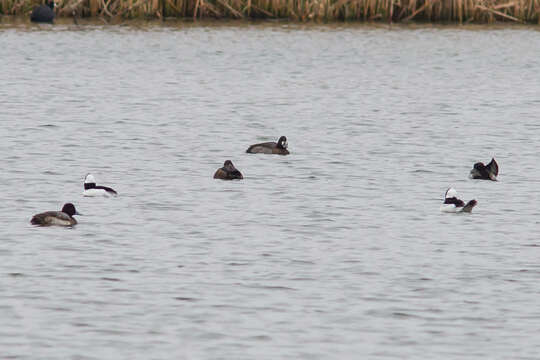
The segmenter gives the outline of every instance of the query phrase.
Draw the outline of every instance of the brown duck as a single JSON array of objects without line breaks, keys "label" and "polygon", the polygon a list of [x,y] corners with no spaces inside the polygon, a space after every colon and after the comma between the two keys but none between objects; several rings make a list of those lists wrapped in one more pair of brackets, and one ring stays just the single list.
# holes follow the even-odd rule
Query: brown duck
[{"label": "brown duck", "polygon": [[239,170],[238,171],[230,160],[226,160],[224,163],[223,167],[219,168],[215,173],[214,175],[214,179],[230,180],[237,179],[243,179],[243,177]]}]

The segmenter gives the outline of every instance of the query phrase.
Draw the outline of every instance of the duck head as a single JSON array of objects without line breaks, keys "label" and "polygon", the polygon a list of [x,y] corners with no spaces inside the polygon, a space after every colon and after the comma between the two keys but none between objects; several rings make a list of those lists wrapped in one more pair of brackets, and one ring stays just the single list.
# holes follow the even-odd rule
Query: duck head
[{"label": "duck head", "polygon": [[85,190],[95,188],[96,186],[95,178],[94,178],[92,174],[87,174],[85,178],[84,185]]},{"label": "duck head", "polygon": [[228,171],[233,171],[237,170],[233,164],[232,161],[228,160],[227,159],[224,163],[224,164],[223,168],[227,170]]},{"label": "duck head", "polygon": [[81,214],[77,212],[75,206],[71,203],[65,203],[61,211],[64,213],[68,214],[71,218],[72,217],[75,215],[81,215]]},{"label": "duck head", "polygon": [[457,191],[453,188],[448,188],[445,194],[445,199],[452,198],[457,198]]},{"label": "duck head", "polygon": [[287,138],[285,136],[281,136],[278,141],[278,142],[277,146],[283,149],[287,149],[288,145]]}]

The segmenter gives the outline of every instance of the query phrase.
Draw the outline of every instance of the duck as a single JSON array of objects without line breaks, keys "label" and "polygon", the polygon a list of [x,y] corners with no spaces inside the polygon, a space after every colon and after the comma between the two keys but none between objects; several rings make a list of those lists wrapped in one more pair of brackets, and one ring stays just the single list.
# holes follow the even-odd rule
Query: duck
[{"label": "duck", "polygon": [[477,200],[471,200],[466,204],[461,200],[457,198],[457,191],[453,188],[449,188],[446,192],[444,201],[440,208],[440,212],[455,213],[463,212],[467,213],[471,213],[472,209],[477,205]]},{"label": "duck", "polygon": [[46,0],[46,3],[38,6],[33,9],[30,20],[33,22],[44,23],[53,23],[55,16],[54,8],[56,7],[54,0]]},{"label": "duck", "polygon": [[498,164],[493,157],[488,165],[484,165],[484,163],[480,162],[475,163],[471,171],[469,176],[471,179],[475,179],[488,180],[497,181],[498,171],[499,173]]},{"label": "duck", "polygon": [[63,206],[61,211],[49,211],[37,214],[33,216],[30,222],[34,225],[45,226],[57,225],[62,226],[72,226],[77,224],[77,220],[72,217],[75,215],[82,215],[78,213],[75,207],[72,203],[67,203]]},{"label": "duck", "polygon": [[213,177],[215,179],[230,180],[239,179],[243,179],[243,176],[240,171],[236,169],[231,160],[226,160],[224,163],[223,167],[219,168],[215,173]]},{"label": "duck", "polygon": [[289,151],[287,150],[288,146],[287,138],[285,136],[281,136],[278,140],[278,142],[268,142],[251,145],[246,151],[248,153],[260,153],[269,154],[288,155]]},{"label": "duck", "polygon": [[91,174],[87,174],[85,178],[83,196],[90,197],[103,196],[108,197],[117,195],[117,192],[113,189],[109,187],[103,186],[96,186],[95,177]]}]

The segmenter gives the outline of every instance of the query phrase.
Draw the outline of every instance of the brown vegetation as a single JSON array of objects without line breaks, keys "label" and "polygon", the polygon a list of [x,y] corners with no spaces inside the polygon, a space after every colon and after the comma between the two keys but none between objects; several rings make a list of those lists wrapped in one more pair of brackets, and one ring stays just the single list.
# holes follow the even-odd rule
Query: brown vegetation
[{"label": "brown vegetation", "polygon": [[[421,21],[426,22],[491,23],[497,21],[506,21],[528,23],[540,23],[540,0],[58,0],[58,16],[101,17],[105,19],[153,17],[158,18],[170,17],[199,19],[204,18],[231,18],[246,19],[269,18],[291,19],[297,21],[377,21],[394,22]],[[0,0],[0,14],[11,15],[25,15],[30,13],[33,7],[41,2],[34,0]]]}]

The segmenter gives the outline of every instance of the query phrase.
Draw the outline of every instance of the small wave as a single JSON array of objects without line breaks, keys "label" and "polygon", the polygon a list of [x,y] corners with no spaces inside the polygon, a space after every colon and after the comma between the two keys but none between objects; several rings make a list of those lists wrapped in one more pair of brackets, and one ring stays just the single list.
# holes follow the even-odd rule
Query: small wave
[{"label": "small wave", "polygon": [[415,169],[417,170],[412,170],[411,173],[434,173],[434,171],[423,169]]}]

